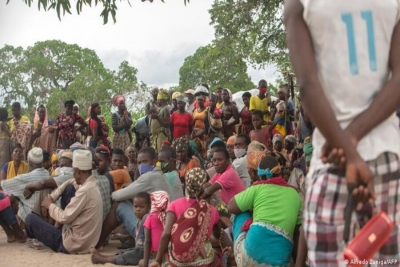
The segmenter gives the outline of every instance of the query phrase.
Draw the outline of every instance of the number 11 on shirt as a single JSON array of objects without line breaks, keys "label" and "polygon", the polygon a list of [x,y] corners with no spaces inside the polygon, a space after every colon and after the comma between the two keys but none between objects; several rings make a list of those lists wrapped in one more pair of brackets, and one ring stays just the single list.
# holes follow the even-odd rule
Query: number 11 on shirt
[{"label": "number 11 on shirt", "polygon": [[[353,14],[349,13],[343,13],[341,16],[342,20],[345,24],[347,29],[347,34],[349,57],[350,71],[353,75],[357,75],[359,72],[356,44],[355,41],[354,27],[353,18]],[[376,53],[374,28],[373,17],[372,11],[368,10],[366,11],[361,11],[361,17],[364,21],[365,19],[367,34],[368,51],[369,57],[369,62],[370,70],[373,72],[377,71]]]}]

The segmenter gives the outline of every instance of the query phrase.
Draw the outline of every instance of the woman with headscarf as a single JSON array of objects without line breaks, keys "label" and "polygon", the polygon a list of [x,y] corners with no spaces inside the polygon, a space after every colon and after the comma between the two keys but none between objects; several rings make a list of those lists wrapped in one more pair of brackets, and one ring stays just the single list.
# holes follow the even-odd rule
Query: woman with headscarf
[{"label": "woman with headscarf", "polygon": [[225,139],[224,138],[222,131],[223,127],[222,117],[221,119],[222,113],[221,109],[216,107],[218,97],[214,94],[211,94],[210,99],[210,105],[207,111],[204,122],[205,122],[206,143],[206,147],[208,148],[211,142],[217,137],[221,139]]},{"label": "woman with headscarf", "polygon": [[23,157],[25,158],[29,149],[30,149],[29,144],[30,146],[31,132],[31,124],[29,119],[27,116],[21,115],[21,106],[19,102],[14,102],[12,105],[12,113],[13,117],[12,118],[8,123],[14,144],[18,144],[17,143],[21,145],[23,150]]},{"label": "woman with headscarf", "polygon": [[150,123],[150,129],[151,135],[150,139],[152,147],[154,148],[157,154],[161,150],[161,146],[164,141],[168,141],[171,138],[169,126],[170,126],[170,114],[168,108],[167,103],[169,96],[168,90],[164,89],[160,89],[157,96],[157,101],[158,109],[154,108],[150,109],[151,118]]},{"label": "woman with headscarf", "polygon": [[174,139],[184,137],[188,139],[192,132],[193,128],[193,118],[191,113],[187,112],[185,108],[186,104],[184,95],[180,94],[177,98],[178,111],[175,112],[171,115],[170,120],[170,126],[173,138]]},{"label": "woman with headscarf", "polygon": [[299,196],[296,190],[292,187],[288,185],[281,175],[281,167],[277,159],[273,156],[267,155],[261,161],[257,168],[257,174],[261,180],[253,183],[253,185],[231,199],[228,205],[228,211],[235,215],[233,219],[234,253],[238,267],[255,266],[290,266],[292,257],[293,249],[297,249],[297,256],[294,260],[296,264],[305,262],[306,249],[303,245],[305,242],[300,233],[302,204]]},{"label": "woman with headscarf", "polygon": [[8,112],[6,108],[0,108],[0,165],[1,167],[5,164],[11,160],[12,149],[13,147],[13,142],[11,138],[11,133],[10,128],[7,122],[12,118],[8,118]]},{"label": "woman with headscarf", "polygon": [[130,132],[129,132],[132,124],[132,120],[131,115],[127,110],[125,103],[125,97],[122,95],[116,95],[113,100],[114,105],[118,107],[118,110],[112,114],[112,127],[114,131],[114,135],[112,145],[112,149],[122,149],[124,152],[131,142]]},{"label": "woman with headscarf", "polygon": [[174,92],[171,97],[172,101],[172,108],[170,110],[170,114],[175,113],[173,112],[178,111],[177,101],[177,97],[181,95],[181,93],[179,92]]},{"label": "woman with headscarf", "polygon": [[259,181],[260,179],[257,172],[258,167],[261,161],[266,155],[265,151],[252,151],[252,152],[248,154],[247,161],[248,172],[252,181],[252,183]]},{"label": "woman with headscarf", "polygon": [[47,108],[43,105],[39,105],[36,111],[34,119],[33,132],[31,141],[35,147],[39,147],[43,150],[53,154],[56,148],[56,142],[57,138],[56,133],[56,127],[52,126],[48,118]]},{"label": "woman with headscarf", "polygon": [[223,132],[226,139],[233,135],[236,131],[235,127],[239,122],[239,113],[237,108],[232,102],[232,95],[229,89],[225,88],[224,88],[221,94],[222,99],[224,103],[222,107]]},{"label": "woman with headscarf", "polygon": [[183,184],[185,181],[186,173],[191,169],[197,167],[201,167],[201,163],[199,159],[194,154],[190,157],[189,157],[191,153],[189,153],[189,140],[188,140],[184,138],[178,138],[180,139],[176,139],[174,143],[174,147],[176,151],[176,157],[177,159],[176,164],[177,164],[176,168],[179,174],[179,176]]},{"label": "woman with headscarf", "polygon": [[[203,96],[204,98],[204,106],[207,107],[209,106],[210,99],[209,98],[209,92],[208,85],[204,84],[202,84],[197,86],[194,92],[194,97],[197,99],[198,96]],[[195,109],[199,108],[199,104],[197,100],[195,102]]]},{"label": "woman with headscarf", "polygon": [[280,101],[276,106],[277,112],[274,119],[274,123],[276,124],[272,132],[274,134],[279,134],[283,136],[284,137],[293,133],[290,116],[288,113],[286,106],[285,101]]},{"label": "woman with headscarf", "polygon": [[283,137],[279,134],[275,134],[273,137],[272,141],[273,145],[273,151],[277,152],[282,153],[283,147]]},{"label": "woman with headscarf", "polygon": [[154,261],[157,254],[161,236],[163,232],[166,219],[166,213],[170,200],[167,192],[163,191],[156,191],[150,194],[151,202],[151,210],[144,223],[145,242],[144,249],[144,258],[139,262],[139,266],[147,266]]},{"label": "woman with headscarf", "polygon": [[213,249],[209,239],[213,233],[218,240],[220,233],[219,215],[215,208],[202,199],[200,199],[204,191],[204,186],[207,181],[207,176],[204,170],[197,168],[190,169],[185,177],[186,183],[185,189],[186,193],[186,197],[180,198],[172,202],[167,209],[166,221],[155,261],[149,266],[154,267],[166,266],[175,267],[185,266],[200,267],[213,267],[222,266],[221,259]]},{"label": "woman with headscarf", "polygon": [[194,140],[201,145],[200,149],[199,149],[201,154],[204,154],[205,143],[205,120],[207,113],[207,108],[205,105],[205,96],[203,95],[196,96],[198,107],[194,109],[193,116],[194,122],[192,135],[192,139]]}]

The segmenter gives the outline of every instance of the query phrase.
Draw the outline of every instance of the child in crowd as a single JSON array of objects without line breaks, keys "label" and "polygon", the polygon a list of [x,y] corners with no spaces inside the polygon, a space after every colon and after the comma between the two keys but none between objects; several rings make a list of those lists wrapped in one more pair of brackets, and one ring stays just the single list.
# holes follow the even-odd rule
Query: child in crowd
[{"label": "child in crowd", "polygon": [[140,260],[143,259],[144,253],[144,227],[143,225],[150,211],[151,203],[150,195],[146,192],[140,192],[135,195],[133,202],[133,211],[137,219],[135,230],[135,248],[130,250],[126,250],[116,256],[112,255],[103,255],[98,252],[94,247],[91,250],[92,257],[91,258],[93,264],[99,264],[112,263],[118,265],[138,265]]},{"label": "child in crowd", "polygon": [[157,254],[159,244],[162,233],[163,233],[166,216],[166,211],[169,204],[169,197],[167,192],[163,191],[157,191],[150,194],[151,202],[151,210],[144,224],[145,239],[144,250],[144,258],[139,263],[139,267],[147,267],[154,261]]},{"label": "child in crowd", "polygon": [[13,211],[11,201],[6,192],[0,190],[0,224],[7,236],[7,243],[12,243],[16,241],[20,243],[26,242],[26,237],[19,225]]},{"label": "child in crowd", "polygon": [[264,123],[262,111],[256,110],[252,112],[252,121],[254,129],[249,134],[251,141],[257,141],[263,144],[267,147],[269,147],[269,143],[271,139],[271,132],[273,128],[274,127],[270,125],[266,125],[266,126],[262,128],[262,126]]}]

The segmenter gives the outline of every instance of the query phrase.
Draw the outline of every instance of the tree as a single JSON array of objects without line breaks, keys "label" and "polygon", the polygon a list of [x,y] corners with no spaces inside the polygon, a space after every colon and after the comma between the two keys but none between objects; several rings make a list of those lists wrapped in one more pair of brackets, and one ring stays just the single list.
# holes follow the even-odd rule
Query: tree
[{"label": "tree", "polygon": [[[59,19],[61,20],[61,11],[64,16],[66,12],[67,13],[71,14],[71,4],[70,0],[38,0],[38,7],[39,11],[42,7],[44,11],[52,10],[56,10]],[[94,0],[94,4],[95,6],[99,5],[104,7],[100,15],[103,19],[104,24],[108,24],[108,20],[110,13],[115,24],[116,21],[116,13],[117,9],[116,0]],[[92,6],[92,0],[76,0],[76,9],[78,16],[82,11],[83,6]],[[24,0],[25,3],[30,7],[34,0]],[[191,1],[189,0],[183,0],[185,5]],[[146,0],[140,0],[143,2],[148,1]],[[152,4],[153,1],[154,0],[149,0]],[[11,1],[7,0],[7,4]],[[164,3],[164,0],[160,1]],[[129,0],[127,2],[130,4]]]},{"label": "tree", "polygon": [[209,12],[211,16],[211,24],[215,29],[215,38],[220,44],[222,48],[227,47],[231,48],[245,60],[254,66],[263,67],[267,64],[274,63],[283,70],[290,68],[284,28],[282,23],[283,7],[283,0],[258,1],[254,0],[215,0]]},{"label": "tree", "polygon": [[226,48],[221,50],[217,43],[198,48],[192,56],[187,57],[179,71],[180,77],[179,86],[185,90],[189,88],[192,88],[201,83],[207,83],[211,87],[219,87],[229,88],[233,92],[255,88],[255,86],[247,73],[247,66],[240,56],[235,53],[233,49]]},{"label": "tree", "polygon": [[[49,117],[53,118],[63,110],[64,100],[73,99],[81,106],[82,115],[86,116],[89,105],[95,101],[103,105],[108,105],[111,111],[111,99],[116,94],[133,94],[142,88],[138,83],[136,76],[138,70],[130,65],[126,60],[122,62],[116,72],[107,69],[93,50],[65,43],[60,41],[53,40],[49,41],[39,42],[25,50],[19,47],[6,46],[0,49],[0,85],[1,91],[0,96],[6,104],[11,101],[20,100],[33,115],[35,107],[39,104],[44,104],[48,106]],[[139,93],[130,103],[135,104],[137,100],[141,102],[145,94]]]}]

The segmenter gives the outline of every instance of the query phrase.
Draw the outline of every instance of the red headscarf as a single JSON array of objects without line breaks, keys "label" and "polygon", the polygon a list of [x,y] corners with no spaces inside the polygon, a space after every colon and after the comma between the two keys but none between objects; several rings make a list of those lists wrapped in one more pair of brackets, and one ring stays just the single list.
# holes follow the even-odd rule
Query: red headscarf
[{"label": "red headscarf", "polygon": [[124,95],[118,95],[114,97],[113,99],[113,103],[115,106],[119,106],[117,105],[122,101],[126,102],[125,101],[125,99]]}]

